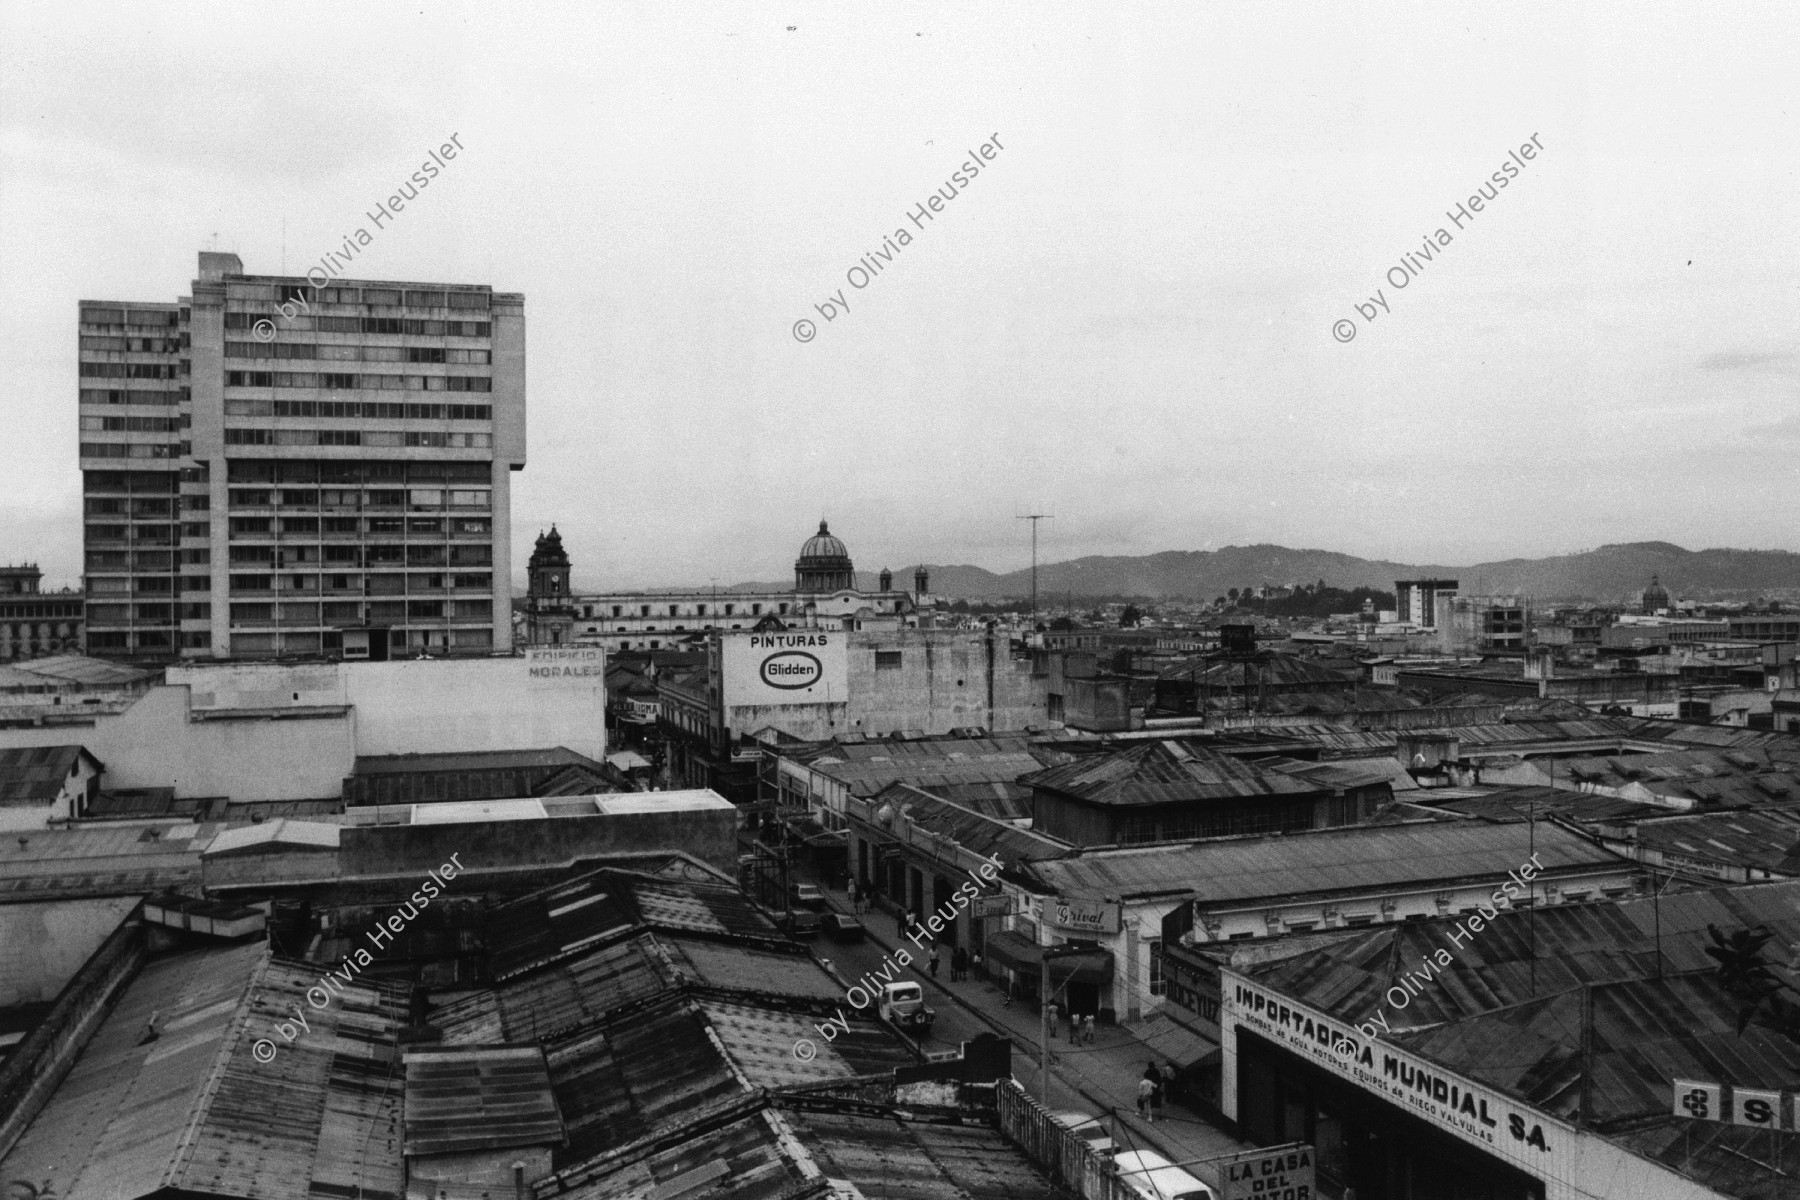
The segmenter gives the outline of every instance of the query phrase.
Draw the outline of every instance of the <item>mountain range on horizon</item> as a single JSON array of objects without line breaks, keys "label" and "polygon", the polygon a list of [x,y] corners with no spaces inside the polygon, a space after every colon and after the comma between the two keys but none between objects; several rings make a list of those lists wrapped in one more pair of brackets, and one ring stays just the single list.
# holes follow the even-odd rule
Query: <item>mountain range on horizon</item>
[{"label": "mountain range on horizon", "polygon": [[[1711,598],[1800,588],[1800,555],[1790,551],[1717,548],[1694,551],[1666,542],[1608,544],[1582,553],[1540,558],[1516,558],[1458,566],[1373,560],[1331,551],[1262,544],[1203,551],[1166,551],[1137,556],[1089,556],[1038,566],[1040,602],[1051,605],[1058,593],[1084,597],[1121,596],[1209,601],[1233,588],[1317,582],[1347,589],[1362,586],[1392,591],[1396,579],[1455,578],[1464,594],[1519,594],[1538,600],[1621,601],[1643,590],[1655,575],[1674,597]],[[927,564],[933,594],[980,601],[1030,596],[1030,568],[1000,574],[969,564]],[[791,589],[790,581],[733,584],[731,591]],[[876,588],[877,572],[857,571],[859,587]],[[911,566],[895,572],[895,586],[911,587]]]}]

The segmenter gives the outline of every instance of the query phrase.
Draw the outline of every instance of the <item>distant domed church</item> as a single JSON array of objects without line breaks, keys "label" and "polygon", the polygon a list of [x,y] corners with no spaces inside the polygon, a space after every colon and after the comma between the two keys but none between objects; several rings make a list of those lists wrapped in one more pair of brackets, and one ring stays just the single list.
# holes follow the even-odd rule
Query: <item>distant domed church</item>
[{"label": "distant domed church", "polygon": [[935,610],[927,570],[921,565],[914,573],[912,592],[892,590],[893,573],[884,568],[873,593],[857,589],[854,564],[844,542],[821,519],[817,533],[806,539],[794,563],[794,590],[762,592],[698,590],[576,594],[571,591],[569,558],[555,527],[538,538],[528,566],[529,588],[520,618],[520,640],[528,644],[597,644],[620,650],[689,649],[714,630],[748,630],[771,619],[789,626],[853,629],[920,624],[921,614]]},{"label": "distant domed church", "polygon": [[1673,603],[1669,593],[1660,584],[1658,576],[1653,574],[1650,586],[1642,593],[1641,612],[1647,615],[1654,615],[1660,611],[1673,608]]}]

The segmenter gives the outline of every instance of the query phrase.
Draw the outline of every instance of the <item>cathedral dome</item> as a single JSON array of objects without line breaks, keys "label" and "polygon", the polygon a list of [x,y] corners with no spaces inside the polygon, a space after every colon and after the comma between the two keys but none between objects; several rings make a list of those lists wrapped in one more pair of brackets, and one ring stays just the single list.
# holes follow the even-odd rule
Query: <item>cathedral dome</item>
[{"label": "cathedral dome", "polygon": [[823,559],[840,560],[849,558],[847,549],[842,541],[829,533],[827,522],[822,520],[817,534],[810,538],[803,544],[800,554],[800,560],[804,562],[811,559]]},{"label": "cathedral dome", "polygon": [[830,533],[826,522],[821,520],[818,533],[803,543],[800,556],[795,565],[797,592],[830,592],[854,588],[854,568],[844,543]]},{"label": "cathedral dome", "polygon": [[1653,614],[1662,609],[1671,608],[1671,598],[1668,592],[1661,586],[1657,576],[1653,575],[1650,586],[1644,591],[1642,601],[1642,609],[1644,613]]}]

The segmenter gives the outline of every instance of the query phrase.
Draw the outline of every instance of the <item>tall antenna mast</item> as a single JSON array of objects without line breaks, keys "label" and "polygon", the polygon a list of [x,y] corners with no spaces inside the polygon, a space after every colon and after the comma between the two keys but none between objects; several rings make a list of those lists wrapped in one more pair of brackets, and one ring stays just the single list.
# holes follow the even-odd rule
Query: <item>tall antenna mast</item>
[{"label": "tall antenna mast", "polygon": [[1038,569],[1037,558],[1038,536],[1038,523],[1044,519],[1054,519],[1052,514],[1035,513],[1018,515],[1016,519],[1030,520],[1031,524],[1032,548],[1031,603],[1031,613],[1034,620],[1038,612]]}]

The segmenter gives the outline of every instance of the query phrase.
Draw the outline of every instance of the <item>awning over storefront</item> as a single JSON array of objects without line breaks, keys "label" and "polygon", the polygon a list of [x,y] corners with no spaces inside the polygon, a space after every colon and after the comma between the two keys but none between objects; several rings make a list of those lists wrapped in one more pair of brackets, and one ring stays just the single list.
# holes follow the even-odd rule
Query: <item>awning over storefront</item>
[{"label": "awning over storefront", "polygon": [[[1049,971],[1052,982],[1058,984],[1069,981],[1103,986],[1111,982],[1113,970],[1113,956],[1110,951],[1096,947],[1077,954],[1053,956],[1050,960]],[[985,944],[987,956],[991,961],[1014,971],[1036,976],[1043,970],[1043,948],[1010,931],[988,934]]]},{"label": "awning over storefront", "polygon": [[1149,1016],[1133,1031],[1139,1040],[1181,1068],[1192,1067],[1220,1054],[1216,1044],[1174,1021],[1166,1013],[1156,1012]]}]

